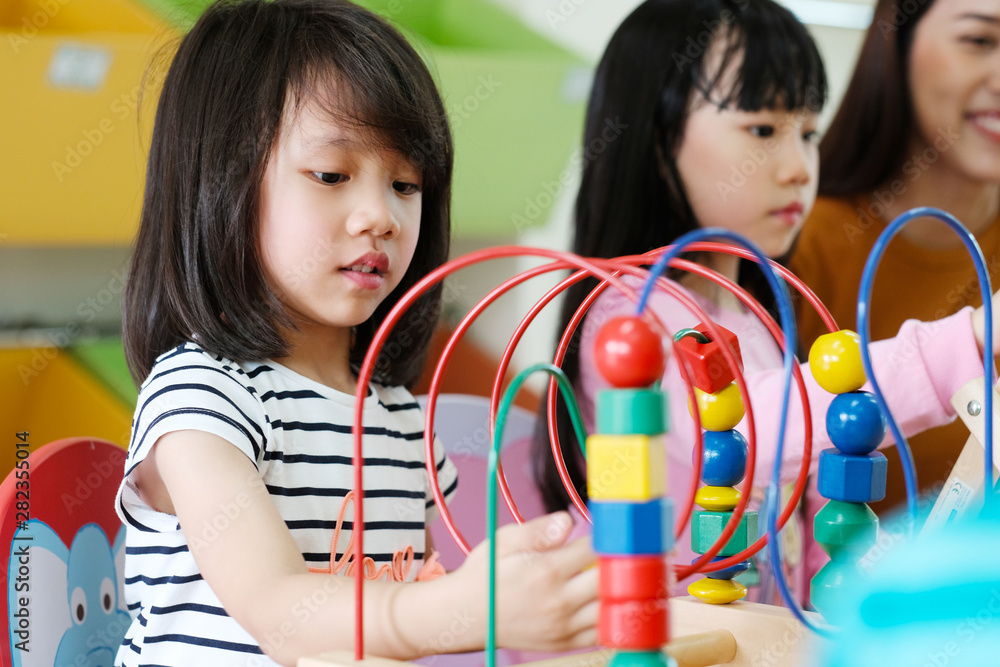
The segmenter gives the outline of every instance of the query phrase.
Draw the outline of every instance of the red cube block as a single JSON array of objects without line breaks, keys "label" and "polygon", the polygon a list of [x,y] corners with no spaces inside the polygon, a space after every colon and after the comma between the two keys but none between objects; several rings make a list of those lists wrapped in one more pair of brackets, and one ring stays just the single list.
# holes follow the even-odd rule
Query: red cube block
[{"label": "red cube block", "polygon": [[[711,340],[707,343],[700,343],[694,336],[683,336],[676,344],[675,349],[681,363],[687,362],[691,370],[691,379],[694,386],[707,393],[714,394],[735,380],[735,374],[723,354],[719,340],[712,340],[707,326],[700,322],[694,329]],[[736,359],[739,372],[743,373],[743,364],[738,339],[734,333],[722,327],[718,327],[724,335],[723,342],[728,344]]]},{"label": "red cube block", "polygon": [[601,602],[598,623],[598,642],[601,646],[620,649],[657,649],[669,642],[668,601],[664,598],[625,602]]},{"label": "red cube block", "polygon": [[665,598],[669,597],[668,577],[668,560],[663,556],[604,556],[598,558],[599,574],[599,596],[602,602],[642,601],[648,599]]}]

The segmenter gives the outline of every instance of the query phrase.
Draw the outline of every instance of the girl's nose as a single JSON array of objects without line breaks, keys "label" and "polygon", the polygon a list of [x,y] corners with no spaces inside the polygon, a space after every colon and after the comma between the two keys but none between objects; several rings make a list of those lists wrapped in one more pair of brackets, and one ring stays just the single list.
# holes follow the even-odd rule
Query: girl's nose
[{"label": "girl's nose", "polygon": [[356,236],[368,234],[385,239],[391,239],[398,234],[400,228],[388,199],[389,195],[375,192],[371,189],[360,195],[356,204],[348,219],[348,232]]},{"label": "girl's nose", "polygon": [[817,160],[815,146],[798,135],[798,132],[793,130],[789,132],[778,155],[780,162],[777,173],[778,182],[782,185],[802,185],[808,183],[812,177],[812,163]]}]

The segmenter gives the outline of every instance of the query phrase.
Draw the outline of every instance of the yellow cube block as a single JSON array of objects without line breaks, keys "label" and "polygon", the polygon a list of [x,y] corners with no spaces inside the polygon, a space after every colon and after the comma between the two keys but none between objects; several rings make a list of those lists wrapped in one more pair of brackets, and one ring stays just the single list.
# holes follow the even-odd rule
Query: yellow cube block
[{"label": "yellow cube block", "polygon": [[587,438],[587,469],[589,498],[593,500],[626,501],[645,501],[666,495],[666,459],[664,439],[662,435],[613,435],[595,434]]}]

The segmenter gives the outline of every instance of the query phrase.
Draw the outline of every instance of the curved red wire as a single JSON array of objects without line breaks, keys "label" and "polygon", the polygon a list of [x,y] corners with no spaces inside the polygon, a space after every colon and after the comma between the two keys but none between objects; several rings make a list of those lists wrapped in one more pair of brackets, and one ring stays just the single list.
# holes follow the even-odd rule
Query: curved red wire
[{"label": "curved red wire", "polygon": [[[519,327],[517,341],[536,315],[556,294],[590,274],[602,280],[600,289],[591,293],[571,321],[571,330],[575,331],[590,305],[609,284],[636,301],[635,292],[616,278],[619,271],[644,273],[625,262],[646,263],[665,249],[639,257],[622,258],[618,260],[590,260],[560,251],[514,246],[503,246],[477,251],[451,261],[429,273],[399,300],[378,329],[359,371],[353,430],[354,440],[354,484],[357,496],[355,505],[356,561],[363,561],[363,405],[376,360],[391,330],[414,301],[451,273],[480,262],[496,258],[530,256],[555,260],[548,265],[529,270],[506,281],[481,301],[469,323],[501,294],[532,277],[550,271],[574,268],[582,270],[561,283],[535,306]],[[437,480],[433,443],[433,417],[441,374],[437,369],[429,398],[425,430],[426,464],[436,504],[452,537],[467,554],[468,545],[454,524]],[[787,269],[773,262],[772,266],[815,308],[826,326],[833,332],[838,328],[827,309],[811,290]],[[553,448],[563,481],[576,506],[586,518],[588,513],[569,479],[554,430],[555,394],[550,380],[549,402],[550,438],[554,435]],[[724,532],[710,550],[691,566],[678,570],[682,578],[713,557],[734,532],[750,494],[745,493]],[[764,323],[779,344],[783,344],[780,329],[759,304],[732,282],[719,276],[724,286],[731,289]],[[355,584],[355,658],[363,658],[363,577],[357,577]],[[783,526],[802,493],[808,471],[811,449],[811,431],[807,436],[799,482],[778,522]],[[700,242],[689,245],[690,251],[718,251],[757,261],[748,250],[711,242]],[[676,260],[670,264],[714,279],[718,274],[686,260]],[[747,445],[752,441],[752,410],[742,376],[737,373],[737,382],[746,407],[750,432]],[[507,487],[504,475],[498,469],[498,481],[515,519],[522,521]],[[495,382],[491,406],[490,430],[493,434],[502,371]],[[796,364],[796,379],[807,415],[806,430],[811,429],[805,388]],[[746,558],[743,552],[704,569],[721,569]],[[721,336],[712,321],[692,302],[694,312],[703,319],[713,336]],[[453,335],[438,365],[446,364],[460,336]],[[505,350],[501,371],[507,369],[515,343]],[[565,333],[555,357],[564,357],[569,338]],[[754,458],[748,450],[747,484],[751,484]],[[699,478],[702,464],[700,445],[695,454],[695,471]],[[766,535],[745,551],[752,553],[760,549],[766,541]],[[727,346],[722,346],[723,354],[732,366],[736,360]],[[693,395],[685,364],[680,364],[681,372]],[[669,281],[661,281],[666,290],[671,290]],[[695,423],[701,421],[695,410]],[[463,335],[469,325],[460,329]],[[690,516],[690,507],[683,514]]]}]

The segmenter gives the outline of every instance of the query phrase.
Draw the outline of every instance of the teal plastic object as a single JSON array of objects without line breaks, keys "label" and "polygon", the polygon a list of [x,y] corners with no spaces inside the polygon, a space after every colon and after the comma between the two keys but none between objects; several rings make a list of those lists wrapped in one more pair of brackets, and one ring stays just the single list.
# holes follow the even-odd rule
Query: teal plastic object
[{"label": "teal plastic object", "polygon": [[866,575],[861,573],[848,580],[837,603],[843,630],[823,650],[818,667],[884,667],[888,665],[922,667],[993,667],[1000,664],[1000,523],[995,516],[960,522],[885,551],[876,548],[867,556],[866,563],[870,568]]},{"label": "teal plastic object", "polygon": [[618,651],[611,659],[608,663],[609,667],[677,667],[676,661],[669,655],[660,651]]}]

